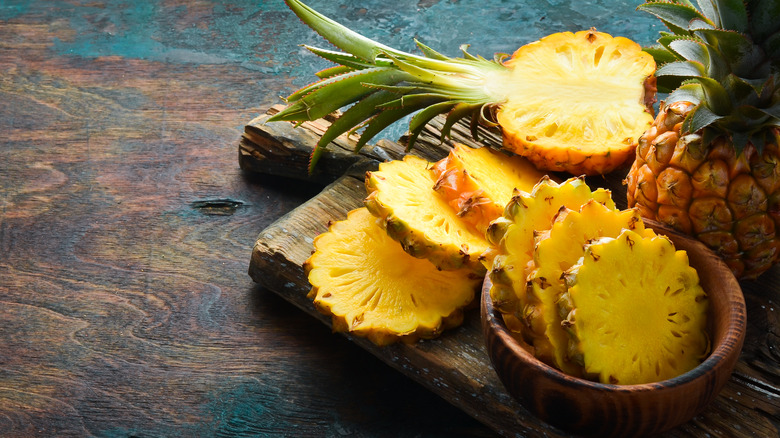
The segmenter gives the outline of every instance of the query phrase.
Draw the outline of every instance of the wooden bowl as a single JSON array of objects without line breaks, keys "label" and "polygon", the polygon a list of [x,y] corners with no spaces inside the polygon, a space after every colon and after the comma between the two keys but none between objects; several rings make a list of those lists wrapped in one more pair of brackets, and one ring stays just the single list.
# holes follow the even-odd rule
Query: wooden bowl
[{"label": "wooden bowl", "polygon": [[567,432],[591,436],[636,436],[658,433],[675,427],[691,419],[716,397],[730,376],[739,356],[745,336],[746,314],[745,302],[739,284],[725,264],[711,251],[699,242],[647,221],[656,232],[669,236],[677,248],[687,251],[691,266],[697,269],[702,287],[707,292],[710,301],[708,327],[712,343],[712,354],[696,368],[678,377],[656,383],[633,385],[617,385],[603,384],[569,376],[537,359],[514,339],[504,324],[501,314],[493,307],[489,291],[492,284],[487,276],[483,285],[481,309],[483,330],[492,364],[507,390],[526,408],[542,420]]}]

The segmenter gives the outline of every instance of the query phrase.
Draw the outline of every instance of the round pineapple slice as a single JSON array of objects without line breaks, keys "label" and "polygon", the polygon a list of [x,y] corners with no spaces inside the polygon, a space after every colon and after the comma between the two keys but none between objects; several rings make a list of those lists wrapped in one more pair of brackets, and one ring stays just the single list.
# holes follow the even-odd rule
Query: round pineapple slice
[{"label": "round pineapple slice", "polygon": [[559,302],[562,314],[566,315],[563,325],[571,336],[570,351],[574,359],[583,365],[585,374],[603,383],[620,384],[639,384],[655,382],[675,377],[696,367],[708,354],[709,342],[706,330],[707,296],[699,284],[698,274],[689,264],[686,251],[676,251],[669,238],[661,236],[646,238],[634,231],[625,230],[616,238],[602,238],[588,245],[580,262],[565,272],[566,290]]},{"label": "round pineapple slice", "polygon": [[638,210],[614,210],[594,200],[588,200],[578,212],[564,207],[556,216],[552,228],[536,236],[533,261],[528,280],[526,315],[537,358],[571,375],[582,375],[582,367],[570,360],[568,356],[568,346],[569,336],[561,326],[562,319],[559,313],[557,302],[565,290],[565,284],[561,277],[564,271],[577,263],[584,253],[584,246],[591,241],[603,237],[616,237],[626,228],[648,236],[655,235],[651,229],[645,228]]},{"label": "round pineapple slice", "polygon": [[428,261],[409,256],[376,222],[378,220],[363,207],[349,212],[346,220],[331,224],[329,231],[318,236],[314,242],[315,253],[303,264],[312,287],[309,296],[322,314],[331,315],[334,331],[346,332],[367,338],[377,345],[385,345],[398,341],[413,342],[421,338],[435,338],[444,330],[459,325],[463,319],[462,309],[472,302],[481,279],[470,270],[440,271]]},{"label": "round pineapple slice", "polygon": [[534,185],[546,174],[536,169],[528,160],[521,157],[500,152],[487,147],[473,148],[457,143],[447,157],[434,164],[433,171],[436,182],[433,188],[458,212],[458,216],[484,234],[490,222],[502,215],[504,208],[511,199],[514,189],[530,192]]},{"label": "round pineapple slice", "polygon": [[429,259],[438,269],[451,270],[466,267],[484,275],[485,269],[478,259],[488,246],[484,237],[459,218],[457,214],[438,193],[432,189],[434,183],[430,168],[430,162],[408,154],[405,159],[381,163],[378,171],[367,172],[365,184],[369,194],[365,201],[365,205],[371,213],[381,219],[381,223],[391,237],[400,242],[405,251],[415,257]]},{"label": "round pineapple slice", "polygon": [[491,266],[489,274],[493,284],[490,291],[491,297],[497,309],[506,314],[513,314],[517,319],[526,320],[525,310],[526,303],[526,284],[528,265],[533,259],[534,235],[550,228],[554,217],[561,207],[577,210],[591,198],[606,205],[611,209],[615,208],[610,192],[604,189],[590,190],[583,178],[571,178],[559,184],[546,177],[538,182],[530,194],[518,191],[506,207],[503,215],[491,223],[486,234],[492,248],[484,254],[487,264]]}]

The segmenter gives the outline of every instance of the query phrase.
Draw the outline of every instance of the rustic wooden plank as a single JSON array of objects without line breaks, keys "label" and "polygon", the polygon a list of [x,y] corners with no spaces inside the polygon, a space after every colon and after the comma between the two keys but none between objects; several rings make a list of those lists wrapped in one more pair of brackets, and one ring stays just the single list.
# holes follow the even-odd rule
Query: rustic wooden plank
[{"label": "rustic wooden plank", "polygon": [[[383,140],[365,146],[358,153],[354,152],[357,140],[356,136],[341,135],[329,145],[320,162],[312,174],[308,172],[309,158],[319,138],[331,125],[331,118],[304,122],[299,127],[289,122],[276,122],[266,123],[269,117],[279,112],[284,105],[274,105],[246,125],[239,143],[239,163],[242,169],[252,172],[296,179],[310,182],[326,184],[332,182],[352,168],[365,169],[375,168],[380,162],[402,158],[407,152],[407,136],[402,136],[398,142]],[[471,139],[469,125],[457,122],[452,128],[452,139],[441,140],[441,130],[445,117],[439,116],[423,129],[414,148],[414,154],[432,161],[442,157],[455,141],[474,147],[486,145],[497,147],[501,145],[500,137],[483,127],[478,128],[483,144]]]},{"label": "rustic wooden plank", "polygon": [[[536,419],[507,394],[494,373],[483,346],[478,313],[474,311],[467,313],[463,326],[444,334],[441,338],[412,345],[401,344],[380,348],[361,338],[345,335],[355,343],[504,436],[559,436],[560,432]],[[736,437],[777,436],[780,429],[780,357],[778,342],[778,305],[780,301],[780,267],[776,266],[757,280],[741,282],[748,306],[748,335],[741,359],[731,379],[715,402],[691,421],[664,435],[669,437],[696,436],[731,436]],[[324,189],[321,193],[262,231],[255,245],[249,270],[253,279],[329,326],[330,319],[318,313],[306,295],[310,287],[301,266],[311,252],[314,237],[327,229],[328,221],[343,220],[349,210],[361,206],[365,192],[360,172],[343,177]],[[589,185],[611,189],[617,204],[624,208],[626,203],[622,177],[628,169],[621,169],[609,176],[587,178]],[[421,137],[421,148],[429,159],[444,156],[451,143],[439,143],[437,129],[442,125],[434,123]],[[469,129],[462,125],[453,135],[453,141],[468,141]],[[500,146],[500,139],[494,133],[486,132],[482,141],[491,146]]]},{"label": "rustic wooden plank", "polygon": [[[434,340],[423,341],[412,345],[400,343],[381,348],[360,337],[349,336],[350,339],[385,362],[488,425],[497,425],[500,430],[511,431],[519,436],[558,436],[557,432],[534,418],[506,393],[491,367],[483,344],[478,309],[468,311],[463,325]],[[318,234],[327,230],[328,221],[343,220],[349,210],[360,207],[365,193],[362,180],[349,176],[344,176],[328,187],[320,194],[263,231],[254,248],[249,272],[254,280],[273,291],[329,326],[330,318],[318,313],[306,296],[310,288],[301,265],[310,254],[312,240]]]}]

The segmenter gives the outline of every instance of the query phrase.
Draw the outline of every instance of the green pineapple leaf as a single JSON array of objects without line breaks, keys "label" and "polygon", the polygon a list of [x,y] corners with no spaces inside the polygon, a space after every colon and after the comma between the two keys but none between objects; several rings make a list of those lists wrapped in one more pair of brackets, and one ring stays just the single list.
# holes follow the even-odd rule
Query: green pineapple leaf
[{"label": "green pineapple leaf", "polygon": [[[710,0],[715,9],[719,17],[720,27],[724,29],[732,30],[740,33],[744,33],[748,31],[748,18],[746,6],[743,0]],[[699,3],[708,3],[706,0]]]},{"label": "green pineapple leaf", "polygon": [[392,67],[392,62],[386,60],[378,59],[371,62],[367,62],[351,54],[313,47],[307,45],[303,45],[304,48],[322,58],[337,64],[355,69],[364,69],[374,67]]},{"label": "green pineapple leaf", "polygon": [[768,73],[768,65],[763,63],[764,55],[761,50],[757,49],[748,36],[734,31],[718,29],[698,29],[694,33],[720,52],[724,59],[728,59],[731,66],[732,72],[742,77],[752,78],[759,77],[765,77]]},{"label": "green pineapple leaf", "polygon": [[[355,152],[359,151],[373,138],[380,133],[386,128],[398,120],[418,110],[418,108],[412,107],[402,107],[392,109],[384,110],[365,122],[365,128],[362,132],[358,141],[355,147]],[[354,129],[358,129],[361,127],[357,127]]]},{"label": "green pineapple leaf", "polygon": [[449,113],[441,130],[441,135],[440,140],[443,141],[450,137],[451,129],[456,122],[475,113],[475,111],[481,110],[482,104],[471,104],[463,102],[459,102]]},{"label": "green pineapple leaf", "polygon": [[352,68],[344,66],[338,65],[340,66],[335,66],[327,68],[315,73],[316,76],[321,79],[326,79],[355,71]]},{"label": "green pineapple leaf", "polygon": [[780,16],[780,0],[755,0],[747,2],[749,9],[748,13],[751,23],[750,33],[754,40],[760,43],[779,31],[780,31],[780,20],[776,19]]},{"label": "green pineapple leaf", "polygon": [[693,77],[705,77],[706,69],[704,64],[693,61],[678,61],[666,64],[657,69],[656,74],[657,77],[666,76]]},{"label": "green pineapple leaf", "polygon": [[716,27],[721,27],[721,22],[716,3],[717,3],[717,0],[698,0],[697,2],[702,14],[706,17],[708,22],[712,23]]},{"label": "green pineapple leaf", "polygon": [[690,102],[694,104],[699,104],[705,97],[701,85],[697,82],[693,81],[684,84],[672,91],[665,100],[667,105],[673,103],[673,102],[684,101]]},{"label": "green pineapple leaf", "polygon": [[732,105],[727,90],[718,81],[707,76],[706,67],[698,62],[692,61],[679,61],[663,65],[656,72],[656,76],[660,77],[669,76],[674,76],[684,78],[692,78],[700,83],[710,109],[716,113],[722,115],[728,114],[732,110]]},{"label": "green pineapple leaf", "polygon": [[697,132],[703,128],[711,126],[716,122],[724,118],[725,117],[717,115],[703,104],[700,104],[690,111],[683,123],[683,131],[687,134]]},{"label": "green pineapple leaf", "polygon": [[777,121],[775,125],[776,126],[780,126],[777,123],[780,123],[780,103],[778,103],[766,108],[758,108],[758,111],[759,110],[765,114],[773,118]]},{"label": "green pineapple leaf", "polygon": [[440,53],[420,42],[419,40],[415,39],[415,43],[424,55],[428,58],[444,61],[449,59],[447,56]]},{"label": "green pineapple leaf", "polygon": [[767,38],[764,42],[763,47],[768,57],[771,61],[775,70],[780,69],[780,32],[778,32]]},{"label": "green pineapple leaf", "polygon": [[456,101],[446,101],[431,105],[423,109],[413,116],[409,125],[409,130],[411,134],[408,138],[406,149],[407,153],[412,148],[417,138],[429,121],[440,114],[448,112],[456,106],[458,102]]},{"label": "green pineapple leaf", "polygon": [[683,59],[690,61],[695,61],[705,65],[707,65],[709,61],[709,54],[705,44],[700,41],[684,38],[678,38],[669,42],[669,49],[673,51]]},{"label": "green pineapple leaf", "polygon": [[737,156],[741,155],[748,143],[749,139],[749,135],[746,133],[734,131],[731,136],[735,151]]},{"label": "green pineapple leaf", "polygon": [[317,33],[340,49],[366,61],[373,62],[380,53],[394,52],[399,55],[409,55],[402,52],[398,51],[363,36],[326,17],[313,9],[297,0],[284,0],[287,5],[300,19]]},{"label": "green pineapple leaf", "polygon": [[384,83],[396,83],[409,79],[410,75],[397,69],[379,67],[358,71],[324,80],[314,84],[325,83],[302,97],[280,112],[268,119],[268,121],[296,121],[315,120],[321,118],[342,107],[359,100],[376,90],[361,85],[365,83],[377,82]]},{"label": "green pineapple leaf", "polygon": [[691,20],[698,18],[705,21],[709,20],[691,5],[676,3],[665,1],[649,1],[638,6],[637,9],[653,14],[657,17],[675,34],[684,35],[688,34],[688,26]]},{"label": "green pineapple leaf", "polygon": [[664,47],[659,45],[659,46],[648,47],[644,47],[643,50],[651,55],[654,59],[657,65],[661,65],[679,60],[679,58],[673,53],[668,50]]},{"label": "green pineapple leaf", "polygon": [[396,98],[394,94],[383,90],[379,90],[369,95],[352,106],[333,122],[318,141],[309,161],[309,170],[312,170],[329,143],[345,132],[350,131],[353,127],[370,118],[379,111],[375,108],[381,104]]}]

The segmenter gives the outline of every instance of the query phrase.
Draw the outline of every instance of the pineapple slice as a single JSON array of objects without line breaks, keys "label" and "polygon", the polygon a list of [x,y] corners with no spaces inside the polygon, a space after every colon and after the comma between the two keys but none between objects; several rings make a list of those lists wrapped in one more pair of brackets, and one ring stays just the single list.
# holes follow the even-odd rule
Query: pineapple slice
[{"label": "pineapple slice", "polygon": [[405,251],[415,257],[429,259],[438,269],[451,270],[467,267],[478,273],[486,272],[479,259],[488,246],[486,239],[462,221],[441,196],[432,189],[434,182],[430,169],[430,162],[408,154],[402,161],[397,160],[380,164],[378,171],[367,172],[365,184],[369,194],[365,200],[365,205],[371,213],[381,219],[381,223],[391,237],[400,242]]},{"label": "pineapple slice", "polygon": [[561,207],[577,210],[590,199],[594,199],[611,209],[615,208],[610,192],[604,189],[590,190],[583,178],[570,178],[559,185],[548,177],[544,177],[534,188],[531,194],[518,191],[507,205],[503,215],[491,223],[486,234],[491,248],[483,254],[486,265],[491,266],[489,274],[492,282],[490,293],[495,306],[503,313],[512,314],[519,319],[525,319],[527,267],[533,258],[534,234],[548,229],[552,226],[552,220]]},{"label": "pineapple slice", "polygon": [[559,302],[560,310],[565,317],[563,325],[571,336],[570,355],[584,367],[585,374],[603,383],[622,384],[639,384],[659,381],[675,377],[696,367],[709,352],[709,342],[706,330],[707,296],[699,284],[698,274],[689,264],[685,251],[676,251],[671,241],[664,236],[644,237],[635,231],[625,230],[616,238],[602,238],[588,245],[580,262],[565,272],[566,290]]},{"label": "pineapple slice", "polygon": [[437,162],[432,169],[436,182],[434,188],[458,212],[458,216],[484,234],[490,222],[501,215],[506,204],[510,201],[515,188],[524,191],[531,191],[533,186],[546,174],[536,169],[528,160],[518,156],[510,156],[505,153],[495,151],[487,147],[473,148],[457,143],[447,157]]},{"label": "pineapple slice", "polygon": [[557,214],[551,229],[541,233],[536,238],[533,262],[528,279],[526,316],[527,322],[536,352],[536,356],[545,362],[571,375],[581,375],[582,368],[568,359],[568,335],[562,327],[557,302],[565,290],[565,285],[561,277],[564,271],[577,263],[584,253],[584,246],[592,240],[604,237],[617,237],[623,229],[631,229],[641,234],[650,236],[655,235],[651,229],[645,228],[638,210],[613,210],[594,200],[589,200],[577,211],[564,208]]},{"label": "pineapple slice", "polygon": [[315,253],[303,264],[312,288],[309,296],[321,313],[332,316],[333,331],[346,332],[367,338],[377,345],[385,345],[398,341],[413,342],[421,338],[432,338],[441,334],[443,330],[459,325],[463,319],[462,309],[472,302],[481,279],[470,270],[440,271],[429,262],[409,256],[377,223],[376,219],[364,207],[349,212],[346,220],[331,224],[329,231],[318,236],[314,241]]}]

